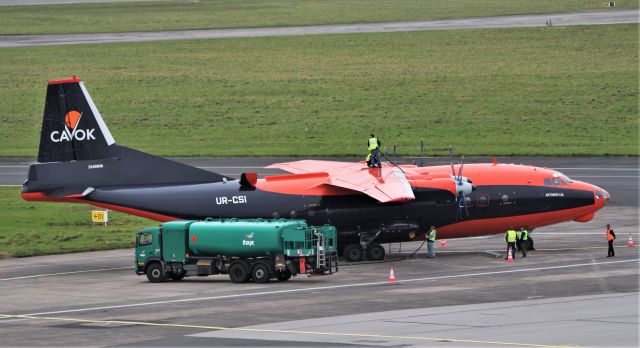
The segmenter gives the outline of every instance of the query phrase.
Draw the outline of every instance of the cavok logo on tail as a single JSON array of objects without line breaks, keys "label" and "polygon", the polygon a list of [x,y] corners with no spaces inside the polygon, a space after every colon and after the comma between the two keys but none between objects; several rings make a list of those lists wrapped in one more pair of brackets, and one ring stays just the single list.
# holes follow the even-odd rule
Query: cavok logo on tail
[{"label": "cavok logo on tail", "polygon": [[81,129],[77,128],[79,122],[83,114],[77,111],[71,111],[66,114],[65,119],[65,129],[62,131],[53,131],[50,135],[50,139],[54,142],[58,143],[59,142],[75,140],[79,141],[90,140],[94,140],[96,139],[93,133],[95,130],[95,128],[89,129]]}]

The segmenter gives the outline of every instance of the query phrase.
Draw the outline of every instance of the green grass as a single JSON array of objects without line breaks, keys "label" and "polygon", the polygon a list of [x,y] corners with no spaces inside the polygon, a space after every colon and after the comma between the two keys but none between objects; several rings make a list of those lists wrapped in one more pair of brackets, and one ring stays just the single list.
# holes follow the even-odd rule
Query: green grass
[{"label": "green grass", "polygon": [[144,227],[155,226],[157,222],[135,217],[117,212],[109,212],[109,218],[111,223],[106,226],[100,225],[92,226],[90,210],[92,206],[76,204],[44,203],[40,202],[25,202],[20,197],[20,188],[6,187],[0,187],[0,258],[9,256],[19,257],[87,251],[115,249],[133,247],[135,243],[135,234]]},{"label": "green grass", "polygon": [[420,137],[425,139],[428,155],[444,155],[450,143],[466,155],[638,155],[638,24],[598,26],[387,33],[189,41],[4,49],[0,53],[0,156],[37,156],[46,81],[70,76],[73,72],[83,79],[118,143],[158,155],[171,156],[273,156],[364,155],[366,140],[373,129],[385,144],[398,143],[400,155],[417,154]]},{"label": "green grass", "polygon": [[[282,0],[215,0],[207,1],[181,0],[175,1],[119,3],[74,4],[17,6],[0,6],[0,34],[38,34],[61,33],[142,31],[278,26],[393,21],[405,21],[517,14],[601,10],[604,0],[456,0],[452,1],[430,0],[311,0],[302,1]],[[638,0],[620,0],[616,2],[618,9],[639,8]]]}]

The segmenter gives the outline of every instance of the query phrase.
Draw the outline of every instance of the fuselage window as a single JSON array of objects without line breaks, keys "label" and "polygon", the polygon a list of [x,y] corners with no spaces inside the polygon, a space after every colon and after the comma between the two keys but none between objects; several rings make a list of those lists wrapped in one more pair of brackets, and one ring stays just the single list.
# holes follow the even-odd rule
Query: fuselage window
[{"label": "fuselage window", "polygon": [[489,205],[489,196],[485,194],[480,194],[482,195],[478,195],[478,206],[483,207],[485,207]]}]

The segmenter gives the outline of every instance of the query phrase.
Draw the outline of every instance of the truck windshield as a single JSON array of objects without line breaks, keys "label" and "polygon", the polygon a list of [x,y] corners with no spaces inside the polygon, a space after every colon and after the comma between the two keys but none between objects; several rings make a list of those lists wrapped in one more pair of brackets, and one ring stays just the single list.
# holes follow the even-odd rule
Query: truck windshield
[{"label": "truck windshield", "polygon": [[153,240],[153,234],[148,232],[144,233],[139,236],[139,246],[143,246],[151,244]]}]

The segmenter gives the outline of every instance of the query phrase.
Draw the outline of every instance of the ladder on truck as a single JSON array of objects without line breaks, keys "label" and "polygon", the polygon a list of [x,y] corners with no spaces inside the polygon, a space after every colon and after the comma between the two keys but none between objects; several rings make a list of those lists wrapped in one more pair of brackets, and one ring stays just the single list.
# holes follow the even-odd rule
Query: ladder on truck
[{"label": "ladder on truck", "polygon": [[326,255],[324,247],[324,236],[322,233],[314,232],[317,238],[316,249],[317,249],[316,254],[316,268],[318,269],[322,269],[326,268]]}]

